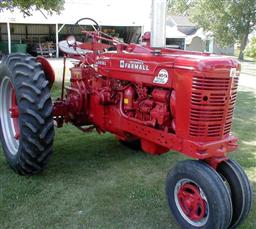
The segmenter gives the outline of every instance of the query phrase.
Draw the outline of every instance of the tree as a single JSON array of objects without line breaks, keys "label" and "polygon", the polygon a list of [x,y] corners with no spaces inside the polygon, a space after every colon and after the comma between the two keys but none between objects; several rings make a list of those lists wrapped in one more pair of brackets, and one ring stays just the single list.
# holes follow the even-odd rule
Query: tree
[{"label": "tree", "polygon": [[213,32],[215,37],[222,46],[226,46],[237,41],[240,43],[240,48],[239,59],[243,60],[243,55],[246,45],[248,41],[248,36],[256,27],[256,0],[188,0],[170,0],[169,5],[169,11],[176,14],[181,15],[185,15],[189,16],[191,20],[204,29]]},{"label": "tree", "polygon": [[40,10],[42,9],[47,11],[49,13],[58,12],[63,9],[64,0],[1,0],[3,1],[0,0],[0,11],[2,11],[5,9],[10,10],[14,10],[12,9],[17,8],[21,10],[24,14],[28,15],[32,14],[30,13],[33,9],[34,8]]},{"label": "tree", "polygon": [[245,50],[246,55],[255,59],[256,59],[256,36],[254,37],[253,37],[248,45]]}]

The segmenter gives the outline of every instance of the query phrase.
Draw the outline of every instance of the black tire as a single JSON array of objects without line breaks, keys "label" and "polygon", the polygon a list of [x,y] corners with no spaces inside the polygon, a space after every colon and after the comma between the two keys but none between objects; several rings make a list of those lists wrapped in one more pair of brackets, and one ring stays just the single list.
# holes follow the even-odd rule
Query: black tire
[{"label": "black tire", "polygon": [[232,220],[230,226],[230,228],[236,228],[246,217],[250,211],[252,203],[252,189],[249,181],[248,178],[243,170],[240,165],[236,162],[230,159],[228,160],[223,162],[219,164],[217,168],[217,172],[220,173],[228,184],[230,188],[231,196],[233,207],[233,215]]},{"label": "black tire", "polygon": [[[232,204],[228,189],[224,184],[219,174],[204,162],[187,160],[178,163],[168,174],[166,182],[166,192],[169,206],[176,220],[181,227],[182,228],[196,228],[219,229],[225,229],[229,226],[232,216]],[[194,203],[194,211],[192,206]]]},{"label": "black tire", "polygon": [[140,140],[127,141],[119,140],[120,143],[125,146],[133,150],[137,151],[141,150],[141,144]]},{"label": "black tire", "polygon": [[[8,105],[4,106],[1,112],[0,110],[0,137],[4,153],[7,160],[10,165],[18,174],[25,175],[30,175],[35,174],[41,171],[46,167],[49,157],[52,153],[53,140],[54,136],[54,130],[52,112],[52,103],[48,86],[48,82],[42,69],[41,64],[37,62],[35,58],[27,54],[10,54],[3,59],[0,66],[0,104],[4,104],[4,99],[8,100],[8,97],[2,96],[5,92],[12,90],[16,93],[16,102],[19,113],[17,120],[19,132],[19,139],[16,135],[17,144],[15,149],[10,143],[10,139],[15,143],[13,130],[6,130],[5,126],[9,125],[11,119],[8,115]],[[7,88],[5,91],[1,89]]]}]

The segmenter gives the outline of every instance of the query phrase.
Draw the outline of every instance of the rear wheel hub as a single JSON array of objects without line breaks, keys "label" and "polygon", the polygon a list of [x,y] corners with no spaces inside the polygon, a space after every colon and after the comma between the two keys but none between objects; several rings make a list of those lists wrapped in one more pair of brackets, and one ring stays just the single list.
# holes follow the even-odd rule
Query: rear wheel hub
[{"label": "rear wheel hub", "polygon": [[2,129],[5,140],[6,145],[9,151],[12,155],[16,155],[18,151],[20,134],[19,119],[19,111],[17,103],[16,95],[15,90],[11,81],[9,77],[5,76],[3,79],[0,86],[0,101],[1,99],[0,106],[0,117]]}]

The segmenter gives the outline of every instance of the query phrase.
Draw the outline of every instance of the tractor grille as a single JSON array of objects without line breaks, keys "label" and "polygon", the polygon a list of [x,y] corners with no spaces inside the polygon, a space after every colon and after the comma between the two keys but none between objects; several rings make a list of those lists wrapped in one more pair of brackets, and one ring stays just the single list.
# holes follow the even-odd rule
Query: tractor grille
[{"label": "tractor grille", "polygon": [[232,122],[232,118],[237,95],[238,78],[219,78],[198,76],[194,76],[192,82],[191,108],[190,113],[190,123],[189,132],[190,136],[195,137],[216,137],[225,135],[230,133]]}]

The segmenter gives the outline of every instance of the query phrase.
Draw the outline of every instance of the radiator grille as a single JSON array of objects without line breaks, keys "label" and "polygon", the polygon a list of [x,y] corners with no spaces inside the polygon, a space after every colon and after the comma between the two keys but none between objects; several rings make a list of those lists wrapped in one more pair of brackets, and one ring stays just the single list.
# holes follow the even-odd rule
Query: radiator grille
[{"label": "radiator grille", "polygon": [[228,78],[219,78],[205,77],[195,76],[193,79],[193,84],[192,82],[193,89],[200,90],[208,90],[212,91],[219,90],[224,90],[224,91],[228,89],[229,87],[229,83],[230,79]]},{"label": "radiator grille", "polygon": [[238,78],[228,78],[206,77],[194,76],[192,82],[191,108],[190,111],[190,125],[189,132],[190,136],[197,137],[216,137],[224,135],[229,134],[232,124],[232,120],[237,94]]}]

